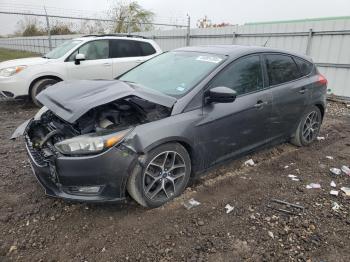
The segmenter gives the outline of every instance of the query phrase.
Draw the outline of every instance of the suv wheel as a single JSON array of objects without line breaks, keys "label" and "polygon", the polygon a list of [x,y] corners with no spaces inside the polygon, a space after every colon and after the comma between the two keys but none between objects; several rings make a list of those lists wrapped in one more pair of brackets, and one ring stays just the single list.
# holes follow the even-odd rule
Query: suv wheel
[{"label": "suv wheel", "polygon": [[38,80],[38,81],[34,83],[33,87],[32,87],[30,95],[33,102],[36,106],[40,107],[42,106],[40,102],[36,99],[36,96],[42,91],[46,89],[46,88],[55,84],[60,81],[54,79],[48,78],[43,78],[45,79]]},{"label": "suv wheel", "polygon": [[291,143],[297,146],[306,146],[312,143],[317,137],[319,133],[321,124],[322,122],[322,118],[321,113],[319,108],[315,106],[313,106],[304,114],[292,139]]},{"label": "suv wheel", "polygon": [[160,146],[152,150],[146,154],[146,161],[143,169],[139,168],[135,168],[128,181],[127,188],[129,193],[136,202],[145,207],[158,207],[178,196],[183,192],[187,185],[191,174],[191,161],[188,153],[184,147],[177,143],[169,143]]}]

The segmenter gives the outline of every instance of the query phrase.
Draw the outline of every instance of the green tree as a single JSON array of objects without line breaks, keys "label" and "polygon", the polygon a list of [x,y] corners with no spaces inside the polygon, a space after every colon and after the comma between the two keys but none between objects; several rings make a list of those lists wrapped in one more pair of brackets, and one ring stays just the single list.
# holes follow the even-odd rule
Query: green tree
[{"label": "green tree", "polygon": [[153,29],[153,25],[149,24],[153,22],[155,14],[152,11],[144,9],[141,5],[139,5],[137,1],[131,1],[119,0],[112,5],[109,12],[111,17],[115,22],[113,26],[113,31],[117,33],[137,32],[142,31],[148,31]]}]

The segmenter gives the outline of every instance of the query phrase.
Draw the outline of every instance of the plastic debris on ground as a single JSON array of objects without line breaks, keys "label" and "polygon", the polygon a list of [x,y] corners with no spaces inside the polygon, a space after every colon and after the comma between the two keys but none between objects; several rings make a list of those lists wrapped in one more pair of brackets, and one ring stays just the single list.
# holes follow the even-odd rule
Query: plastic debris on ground
[{"label": "plastic debris on ground", "polygon": [[301,215],[303,212],[304,214],[305,209],[304,207],[300,205],[287,202],[282,200],[276,199],[271,199],[267,205],[267,207],[271,208],[280,212],[286,213],[292,215]]},{"label": "plastic debris on ground", "polygon": [[350,187],[342,187],[341,189],[345,194],[346,196],[350,196]]},{"label": "plastic debris on ground", "polygon": [[192,208],[200,205],[201,203],[192,198],[183,204],[186,209],[188,210],[192,209]]},{"label": "plastic debris on ground", "polygon": [[317,137],[317,139],[318,141],[325,140],[325,137],[321,136]]},{"label": "plastic debris on ground", "polygon": [[337,168],[330,168],[330,170],[331,174],[337,176],[341,175],[342,172],[341,169]]},{"label": "plastic debris on ground", "polygon": [[327,159],[332,160],[335,158],[332,156],[326,156]]},{"label": "plastic debris on ground", "polygon": [[335,188],[336,187],[336,183],[333,181],[331,181],[330,186]]},{"label": "plastic debris on ground", "polygon": [[229,204],[228,203],[225,207],[226,211],[226,215],[227,214],[231,213],[234,209],[234,207]]},{"label": "plastic debris on ground", "polygon": [[250,159],[244,162],[245,167],[246,166],[254,166],[255,164],[253,160],[254,159]]},{"label": "plastic debris on ground", "polygon": [[331,195],[338,196],[339,192],[338,190],[331,190],[330,193]]},{"label": "plastic debris on ground", "polygon": [[350,177],[350,168],[347,166],[343,165],[341,168],[341,171],[347,175],[349,175]]},{"label": "plastic debris on ground", "polygon": [[320,189],[321,187],[321,185],[317,183],[311,183],[307,185],[306,188],[309,189]]},{"label": "plastic debris on ground", "polygon": [[288,177],[291,178],[292,181],[300,181],[300,179],[295,175],[289,174]]},{"label": "plastic debris on ground", "polygon": [[339,210],[340,206],[337,202],[333,202],[332,205],[332,210],[336,211]]}]

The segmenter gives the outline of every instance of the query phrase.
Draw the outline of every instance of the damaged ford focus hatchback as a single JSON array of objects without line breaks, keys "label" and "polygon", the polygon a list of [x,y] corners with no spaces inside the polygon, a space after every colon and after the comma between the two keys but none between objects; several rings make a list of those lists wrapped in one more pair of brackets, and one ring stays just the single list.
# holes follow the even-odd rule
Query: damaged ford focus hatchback
[{"label": "damaged ford focus hatchback", "polygon": [[125,73],[116,80],[74,81],[61,82],[40,93],[37,98],[43,106],[35,116],[17,128],[12,138],[24,135],[27,150],[34,173],[48,195],[71,200],[98,202],[123,200],[128,194],[141,205],[148,207],[157,207],[179,195],[183,192],[191,176],[200,173],[228,159],[236,158],[266,146],[287,141],[299,146],[306,146],[313,142],[317,136],[324,116],[327,80],[322,76],[309,58],[288,52],[260,47],[234,46],[201,46],[181,48],[158,56]]}]

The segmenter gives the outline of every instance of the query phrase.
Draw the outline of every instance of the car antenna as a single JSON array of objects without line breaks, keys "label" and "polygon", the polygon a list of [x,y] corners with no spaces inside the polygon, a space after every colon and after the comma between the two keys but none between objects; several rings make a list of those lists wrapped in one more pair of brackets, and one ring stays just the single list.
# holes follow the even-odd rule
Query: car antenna
[{"label": "car antenna", "polygon": [[263,47],[266,47],[267,44],[270,39],[270,37],[268,37],[268,38],[264,44]]}]

